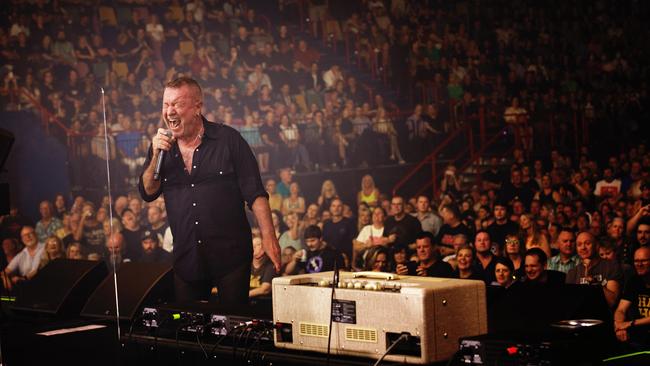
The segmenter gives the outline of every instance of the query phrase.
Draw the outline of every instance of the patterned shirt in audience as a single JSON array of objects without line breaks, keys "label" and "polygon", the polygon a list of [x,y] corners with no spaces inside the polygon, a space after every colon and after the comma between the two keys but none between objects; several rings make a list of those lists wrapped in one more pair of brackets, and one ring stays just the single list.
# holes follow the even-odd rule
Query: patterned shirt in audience
[{"label": "patterned shirt in audience", "polygon": [[568,261],[562,262],[561,256],[559,255],[554,256],[549,260],[548,265],[548,270],[554,270],[563,272],[566,274],[570,270],[574,268],[581,263],[580,258],[576,255],[571,256]]}]

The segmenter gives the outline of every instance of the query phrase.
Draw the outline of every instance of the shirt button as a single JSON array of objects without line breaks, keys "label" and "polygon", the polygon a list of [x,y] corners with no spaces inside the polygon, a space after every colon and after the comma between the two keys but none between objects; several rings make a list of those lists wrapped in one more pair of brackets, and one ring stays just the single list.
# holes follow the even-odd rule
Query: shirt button
[{"label": "shirt button", "polygon": [[198,225],[200,223],[197,221],[195,221],[195,225]]},{"label": "shirt button", "polygon": [[191,205],[196,206],[197,204],[195,202]]},{"label": "shirt button", "polygon": [[175,157],[178,157],[180,155],[176,154],[175,153]]},{"label": "shirt button", "polygon": [[198,152],[199,150],[197,147],[195,151]]},{"label": "shirt button", "polygon": [[200,240],[197,241],[199,245],[200,244],[203,242]]},{"label": "shirt button", "polygon": [[193,169],[196,169],[196,165],[195,166],[194,164]]},{"label": "shirt button", "polygon": [[163,181],[166,182],[167,180],[167,178],[164,178]]},{"label": "shirt button", "polygon": [[191,186],[192,187],[196,186],[192,183]]},{"label": "shirt button", "polygon": [[222,175],[224,173],[221,171],[219,171],[219,174]]}]

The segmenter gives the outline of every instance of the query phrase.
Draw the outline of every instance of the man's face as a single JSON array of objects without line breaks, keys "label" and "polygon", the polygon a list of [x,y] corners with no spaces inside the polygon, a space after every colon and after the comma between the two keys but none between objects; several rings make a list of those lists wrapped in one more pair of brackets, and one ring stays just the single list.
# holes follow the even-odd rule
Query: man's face
[{"label": "man's face", "polygon": [[636,250],[634,256],[634,265],[636,273],[640,276],[646,276],[650,271],[650,249],[646,247],[641,248]]},{"label": "man's face", "polygon": [[402,214],[404,210],[404,203],[403,199],[399,198],[393,198],[391,202],[391,211],[393,215],[398,216]]},{"label": "man's face", "polygon": [[576,246],[578,255],[583,259],[591,257],[593,253],[594,249],[593,240],[592,236],[587,233],[580,233],[576,241]]},{"label": "man's face", "polygon": [[42,217],[42,218],[46,220],[51,218],[52,216],[51,210],[50,206],[48,202],[42,202],[39,207],[39,211]]},{"label": "man's face", "polygon": [[561,253],[567,256],[573,255],[575,250],[575,246],[574,235],[570,232],[566,231],[562,231],[559,235],[557,241],[557,245],[560,252]]},{"label": "man's face", "polygon": [[608,233],[611,238],[616,240],[621,238],[624,229],[622,220],[621,220],[617,218],[617,219],[612,220],[611,224],[610,224],[608,229]]},{"label": "man's face", "polygon": [[330,206],[330,213],[331,213],[333,217],[338,217],[342,216],[343,209],[343,205],[341,201],[337,199],[333,200]]},{"label": "man's face", "polygon": [[309,251],[315,251],[319,250],[321,246],[321,242],[320,238],[307,238],[306,240],[305,238],[305,243]]},{"label": "man's face", "polygon": [[489,234],[485,232],[481,232],[476,235],[475,242],[475,248],[478,253],[486,253],[490,251],[490,248],[491,244]]},{"label": "man's face", "polygon": [[535,255],[529,255],[525,257],[525,269],[526,275],[529,280],[535,280],[539,278],[542,273],[544,269],[540,262],[539,263],[539,258]]},{"label": "man's face", "polygon": [[142,244],[143,252],[148,255],[152,254],[157,246],[157,242],[153,239],[149,238],[146,238],[146,239],[142,241]]},{"label": "man's face", "polygon": [[155,206],[151,206],[148,210],[148,220],[150,224],[154,225],[159,223],[162,219],[162,213],[161,213],[159,208]]},{"label": "man's face", "polygon": [[496,220],[501,221],[499,220],[504,220],[506,217],[506,208],[503,206],[499,205],[495,205],[494,208],[494,215]]},{"label": "man's face", "polygon": [[648,244],[650,240],[650,225],[644,224],[642,224],[638,226],[637,231],[637,240],[641,246],[643,246],[648,245]]},{"label": "man's face", "polygon": [[117,254],[121,253],[122,249],[123,239],[120,235],[114,235],[108,239],[107,244],[107,248],[111,254]]},{"label": "man's face", "polygon": [[416,240],[416,250],[418,259],[422,262],[429,261],[433,256],[433,247],[431,243],[429,238],[424,238]]},{"label": "man's face", "polygon": [[133,213],[129,211],[127,211],[123,213],[122,220],[124,227],[130,230],[135,230],[137,227],[137,222]]},{"label": "man's face", "polygon": [[163,119],[175,138],[193,138],[200,126],[201,120],[198,118],[200,114],[202,103],[196,94],[198,92],[186,84],[178,88],[167,88],[164,90],[162,112]]},{"label": "man's face", "polygon": [[418,198],[416,203],[417,207],[417,211],[421,213],[425,213],[429,211],[429,200],[427,197],[421,196],[419,197]]},{"label": "man's face", "polygon": [[30,227],[25,227],[21,230],[21,234],[20,234],[22,242],[26,247],[33,247],[37,245],[38,241],[34,228]]}]

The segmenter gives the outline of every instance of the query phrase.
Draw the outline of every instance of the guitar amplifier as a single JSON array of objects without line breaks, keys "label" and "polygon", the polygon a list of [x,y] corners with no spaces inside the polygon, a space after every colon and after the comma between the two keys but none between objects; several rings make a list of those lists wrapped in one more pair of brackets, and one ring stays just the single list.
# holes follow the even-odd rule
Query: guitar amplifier
[{"label": "guitar amplifier", "polygon": [[327,352],[330,323],[330,303],[332,302],[331,354],[367,357],[378,359],[392,346],[385,360],[413,364],[425,364],[450,359],[457,350],[460,338],[487,333],[487,323],[485,286],[482,281],[406,276],[374,272],[341,272],[332,301],[332,272],[274,278],[273,283],[273,319],[276,325],[274,342],[276,347],[288,349]]}]

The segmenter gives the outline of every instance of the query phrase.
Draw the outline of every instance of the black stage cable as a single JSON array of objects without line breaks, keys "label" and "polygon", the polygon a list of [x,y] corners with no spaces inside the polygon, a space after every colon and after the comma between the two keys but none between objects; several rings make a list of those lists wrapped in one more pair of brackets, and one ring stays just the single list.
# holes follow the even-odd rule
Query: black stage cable
[{"label": "black stage cable", "polygon": [[[209,359],[208,355],[200,339],[200,333],[197,327],[196,336],[197,344],[199,345],[207,361]],[[205,330],[205,326],[201,329]]]},{"label": "black stage cable", "polygon": [[375,362],[373,366],[378,366],[381,362],[389,353],[394,347],[402,341],[408,339],[408,334],[403,333],[400,337],[393,342],[386,350],[382,356]]},{"label": "black stage cable", "polygon": [[234,331],[235,329],[235,327],[231,327],[231,328],[226,330],[226,333],[219,338],[212,347],[210,353],[209,352],[209,356],[211,359],[214,355],[214,352],[216,349],[226,337],[230,335],[230,333]]},{"label": "black stage cable", "polygon": [[461,350],[460,349],[456,351],[449,360],[446,366],[451,366],[454,361],[460,354]]},{"label": "black stage cable", "polygon": [[334,268],[333,279],[331,289],[330,310],[328,335],[327,352],[327,356],[326,365],[328,366],[330,365],[331,347],[331,342],[333,319],[334,302],[335,294],[335,289],[337,285],[339,278],[339,271],[336,259],[334,262]]},{"label": "black stage cable", "polygon": [[177,364],[181,365],[180,364],[180,343],[179,338],[180,330],[190,324],[192,322],[183,322],[181,321],[175,332],[175,337],[177,356]]},{"label": "black stage cable", "polygon": [[236,352],[238,348],[240,343],[242,340],[244,336],[244,333],[246,333],[250,334],[251,330],[250,325],[252,324],[248,324],[241,333],[236,341],[233,346],[233,363],[237,362],[236,361]]}]

